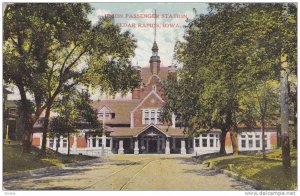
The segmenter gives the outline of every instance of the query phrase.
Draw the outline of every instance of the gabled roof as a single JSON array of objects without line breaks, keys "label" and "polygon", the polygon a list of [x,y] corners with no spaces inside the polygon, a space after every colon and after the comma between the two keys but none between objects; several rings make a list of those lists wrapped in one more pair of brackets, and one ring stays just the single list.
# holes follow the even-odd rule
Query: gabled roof
[{"label": "gabled roof", "polygon": [[102,110],[104,108],[105,108],[111,112],[113,112],[113,110],[109,107],[105,105],[103,105],[99,110],[98,108],[98,112]]},{"label": "gabled roof", "polygon": [[156,93],[158,92],[152,91],[137,105],[131,112],[133,112],[131,113],[135,112],[135,110],[141,106],[151,95],[155,95],[160,101],[165,102],[161,97],[161,96]]},{"label": "gabled roof", "polygon": [[[116,137],[133,137],[137,135],[142,132],[145,128],[146,127],[136,127],[132,128],[128,127],[112,127],[111,130],[111,136]],[[175,128],[169,127],[163,126],[165,127],[159,126],[155,126],[158,127],[160,132],[162,132],[166,135],[173,137],[187,137],[187,135],[185,135],[184,130],[183,128]]]},{"label": "gabled roof", "polygon": [[103,107],[105,106],[110,108],[115,114],[115,118],[110,120],[106,120],[105,123],[108,124],[130,124],[130,111],[132,111],[140,102],[140,100],[103,100],[99,101],[96,101],[92,102],[92,107],[98,110],[98,111]]},{"label": "gabled roof", "polygon": [[139,132],[135,135],[133,136],[136,137],[137,137],[145,131],[149,129],[150,127],[154,127],[155,129],[163,134],[167,137],[170,137],[168,134],[155,125],[154,124],[150,124],[145,127]]}]

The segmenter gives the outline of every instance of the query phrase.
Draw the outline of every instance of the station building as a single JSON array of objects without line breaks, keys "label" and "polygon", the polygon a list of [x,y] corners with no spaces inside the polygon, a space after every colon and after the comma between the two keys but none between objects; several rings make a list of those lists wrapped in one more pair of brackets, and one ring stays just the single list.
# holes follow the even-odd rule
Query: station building
[{"label": "station building", "polygon": [[[167,100],[164,97],[163,92],[162,81],[169,79],[176,79],[177,75],[177,67],[173,65],[165,67],[161,65],[161,61],[158,52],[158,45],[154,41],[152,49],[152,56],[150,57],[149,66],[145,67],[134,66],[135,70],[140,74],[142,82],[139,87],[132,90],[132,97],[127,100],[115,100],[111,99],[94,101],[92,105],[98,113],[98,119],[103,122],[106,135],[100,135],[92,134],[88,128],[82,128],[78,129],[78,133],[74,134],[70,137],[70,154],[81,154],[94,156],[98,156],[114,154],[192,154],[196,155],[218,152],[220,148],[220,130],[214,130],[191,137],[184,133],[184,129],[176,126],[175,115],[172,116],[172,125],[168,125],[160,122],[160,111]],[[254,151],[262,149],[262,142],[261,131],[258,127],[257,129],[245,130],[238,136],[239,151]],[[267,150],[277,146],[277,132],[276,127],[267,127],[265,135],[265,146]],[[62,136],[58,141],[57,138],[47,138],[47,148],[55,149],[59,142],[58,152],[67,153],[68,140]],[[42,133],[38,131],[33,134],[33,146],[41,147]],[[228,132],[226,139],[226,152],[232,152],[230,137]]]}]

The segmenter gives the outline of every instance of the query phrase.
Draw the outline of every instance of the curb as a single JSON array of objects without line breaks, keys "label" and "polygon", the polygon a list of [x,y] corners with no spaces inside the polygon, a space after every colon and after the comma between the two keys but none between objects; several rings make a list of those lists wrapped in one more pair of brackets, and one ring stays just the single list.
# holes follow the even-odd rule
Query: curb
[{"label": "curb", "polygon": [[97,158],[95,159],[94,159],[78,162],[62,164],[61,166],[53,166],[36,169],[25,171],[23,171],[19,173],[15,173],[11,174],[3,175],[3,181],[6,180],[8,180],[16,178],[30,177],[35,176],[40,173],[43,173],[49,171],[58,171],[64,169],[66,168],[64,167],[70,167],[78,165],[86,164],[92,162],[103,162],[103,159],[101,158]]},{"label": "curb", "polygon": [[239,175],[238,174],[228,170],[222,169],[217,168],[216,166],[212,165],[210,168],[211,170],[215,170],[216,172],[224,174],[228,176],[229,177],[231,177],[238,181],[242,182],[251,186],[256,190],[271,190],[270,188],[254,182],[254,181],[248,179]]}]

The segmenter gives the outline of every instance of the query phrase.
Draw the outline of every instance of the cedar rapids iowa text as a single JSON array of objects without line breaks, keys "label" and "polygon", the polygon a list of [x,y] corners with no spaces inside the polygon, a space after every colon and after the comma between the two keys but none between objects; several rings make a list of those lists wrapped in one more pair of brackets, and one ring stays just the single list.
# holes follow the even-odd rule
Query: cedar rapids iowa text
[{"label": "cedar rapids iowa text", "polygon": [[183,26],[177,23],[164,23],[160,24],[150,23],[116,23],[117,26],[121,27],[138,28],[154,28],[156,25],[156,28],[180,28]]}]

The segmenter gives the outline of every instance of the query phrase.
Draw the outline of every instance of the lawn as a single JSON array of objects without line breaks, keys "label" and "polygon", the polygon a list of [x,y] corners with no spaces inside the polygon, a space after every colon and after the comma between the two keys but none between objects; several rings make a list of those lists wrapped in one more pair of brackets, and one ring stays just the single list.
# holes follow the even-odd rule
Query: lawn
[{"label": "lawn", "polygon": [[57,153],[53,151],[47,150],[46,156],[40,156],[39,149],[32,148],[31,154],[22,153],[22,147],[18,144],[4,144],[3,153],[3,173],[4,175],[8,174],[17,173],[23,172],[29,170],[54,166],[61,166],[67,163],[71,163],[88,160],[94,159],[97,157],[92,157],[81,155],[71,155],[69,156]]},{"label": "lawn", "polygon": [[280,149],[267,154],[267,158],[263,159],[261,155],[240,155],[236,156],[222,157],[206,160],[205,162],[211,162],[215,168],[228,170],[233,172],[244,178],[245,178],[254,182],[257,184],[272,190],[295,190],[297,187],[297,168],[296,157],[297,153],[295,150],[291,152],[292,162],[292,171],[290,175],[285,174],[282,166]]}]

